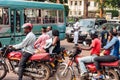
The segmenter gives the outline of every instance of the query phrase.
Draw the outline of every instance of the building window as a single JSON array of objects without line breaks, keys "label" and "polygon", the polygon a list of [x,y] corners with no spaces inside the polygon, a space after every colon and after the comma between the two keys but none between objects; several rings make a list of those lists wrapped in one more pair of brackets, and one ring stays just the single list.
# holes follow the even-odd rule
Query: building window
[{"label": "building window", "polygon": [[72,11],[70,11],[70,15],[72,15]]},{"label": "building window", "polygon": [[71,5],[73,5],[73,1],[71,1]]},{"label": "building window", "polygon": [[95,3],[94,1],[94,7],[98,6],[97,5],[96,1]]},{"label": "building window", "polygon": [[80,5],[82,5],[82,1],[80,1]]},{"label": "building window", "polygon": [[74,11],[74,15],[78,14],[76,13],[78,12]]},{"label": "building window", "polygon": [[81,11],[79,11],[79,15],[81,15]]},{"label": "building window", "polygon": [[88,2],[88,6],[90,6],[90,2]]},{"label": "building window", "polygon": [[77,1],[75,1],[75,5],[77,5]]}]

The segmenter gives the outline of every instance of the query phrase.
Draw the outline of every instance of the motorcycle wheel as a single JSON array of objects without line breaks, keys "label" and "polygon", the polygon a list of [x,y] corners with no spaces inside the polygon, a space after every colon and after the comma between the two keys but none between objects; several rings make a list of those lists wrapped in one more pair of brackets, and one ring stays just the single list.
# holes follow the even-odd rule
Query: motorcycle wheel
[{"label": "motorcycle wheel", "polygon": [[116,71],[112,70],[108,70],[106,75],[105,76],[105,80],[119,80],[119,76]]},{"label": "motorcycle wheel", "polygon": [[[67,80],[72,80],[73,76],[72,76],[72,70],[68,67],[66,68],[66,65],[60,65],[57,70],[57,72],[56,72],[56,80],[66,80],[67,79]],[[64,70],[64,73],[63,73]],[[67,69],[65,70],[65,69]]]},{"label": "motorcycle wheel", "polygon": [[48,80],[50,76],[50,70],[48,66],[44,64],[41,63],[35,66],[37,66],[37,71],[38,69],[37,74],[41,76],[42,74],[42,77],[38,77],[40,78],[36,77],[38,78],[32,77],[32,80]]},{"label": "motorcycle wheel", "polygon": [[0,63],[0,80],[2,80],[7,74],[7,72],[6,65],[2,63]]}]

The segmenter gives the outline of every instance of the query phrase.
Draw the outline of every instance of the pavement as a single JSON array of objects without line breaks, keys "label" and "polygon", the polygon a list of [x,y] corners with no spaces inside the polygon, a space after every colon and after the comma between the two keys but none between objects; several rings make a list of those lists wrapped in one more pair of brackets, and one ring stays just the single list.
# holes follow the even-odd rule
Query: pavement
[{"label": "pavement", "polygon": [[[71,49],[75,46],[74,45],[73,43],[69,43],[65,40],[61,41],[61,46],[63,46],[68,50],[73,50]],[[7,73],[6,77],[2,80],[17,80],[18,76],[10,71],[10,73]],[[83,52],[79,55],[81,55],[85,56],[89,54],[89,51],[81,51]],[[75,80],[80,80],[79,75],[80,74],[76,73],[77,79]],[[23,80],[32,80],[30,78],[26,77],[24,77]],[[56,79],[52,79],[50,80],[54,80]],[[67,61],[66,60],[66,62],[67,62]],[[67,80],[67,79],[66,78],[66,80]]]}]

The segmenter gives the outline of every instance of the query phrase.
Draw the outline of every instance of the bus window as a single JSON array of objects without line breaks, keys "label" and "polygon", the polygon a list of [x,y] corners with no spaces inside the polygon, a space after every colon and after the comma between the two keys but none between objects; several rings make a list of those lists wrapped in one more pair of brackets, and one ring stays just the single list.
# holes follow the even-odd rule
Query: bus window
[{"label": "bus window", "polygon": [[59,23],[63,23],[64,19],[64,14],[62,10],[59,10],[58,13],[58,21]]},{"label": "bus window", "polygon": [[57,23],[57,10],[45,10],[44,8],[43,12],[43,16],[42,14],[43,18],[42,16],[43,22],[44,24],[49,23]]},{"label": "bus window", "polygon": [[0,7],[0,25],[8,25],[9,23],[9,17],[8,8],[6,8]]},{"label": "bus window", "polygon": [[40,24],[41,22],[41,10],[39,9],[25,9],[24,14],[24,19],[25,21],[23,22],[30,22],[34,24]]}]

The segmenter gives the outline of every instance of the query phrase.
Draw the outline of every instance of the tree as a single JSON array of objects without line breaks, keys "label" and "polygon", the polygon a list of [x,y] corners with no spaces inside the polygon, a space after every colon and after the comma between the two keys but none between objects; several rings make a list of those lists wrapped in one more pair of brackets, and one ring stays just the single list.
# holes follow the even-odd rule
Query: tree
[{"label": "tree", "polygon": [[100,11],[98,12],[100,12],[99,17],[102,18],[103,18],[104,11],[105,3],[107,0],[96,0],[96,1],[99,5],[98,6]]},{"label": "tree", "polygon": [[83,15],[84,13],[83,17],[86,18],[88,17],[88,0],[84,0],[84,11]]}]

